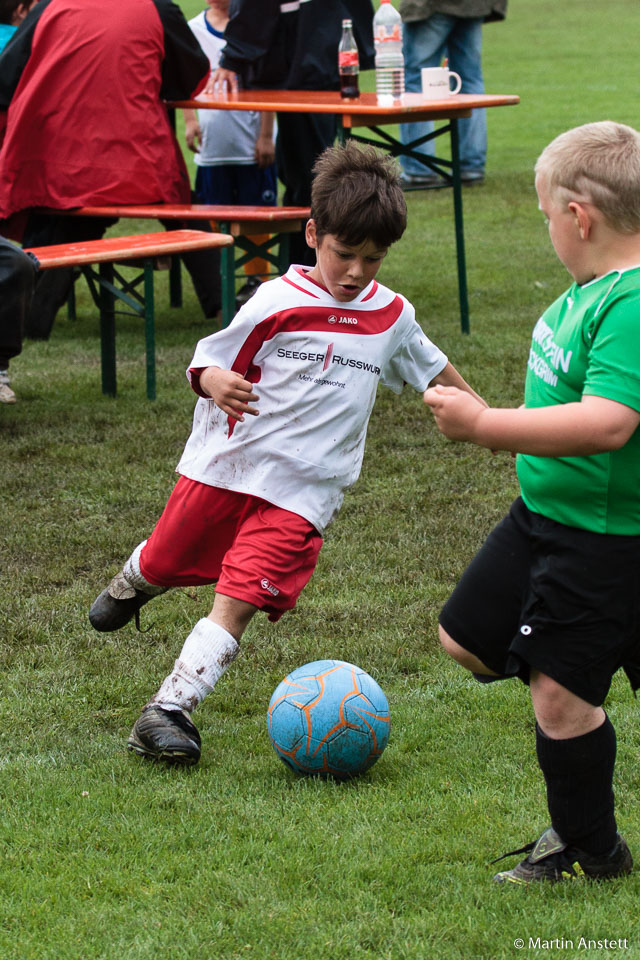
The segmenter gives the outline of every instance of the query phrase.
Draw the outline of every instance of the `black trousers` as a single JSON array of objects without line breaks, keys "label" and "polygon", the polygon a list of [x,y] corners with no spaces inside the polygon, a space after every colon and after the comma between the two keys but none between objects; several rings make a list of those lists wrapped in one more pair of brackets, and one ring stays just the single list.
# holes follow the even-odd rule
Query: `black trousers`
[{"label": "black trousers", "polygon": [[[116,219],[47,215],[31,212],[22,241],[25,248],[100,239],[109,227],[117,223]],[[49,339],[58,310],[66,303],[76,275],[73,269],[60,268],[41,272],[38,278],[31,308],[26,319],[24,334],[33,339]],[[182,254],[182,260],[191,277],[194,288],[205,317],[215,317],[221,305],[220,255],[218,250],[197,250]],[[197,229],[210,232],[211,228],[206,221],[186,221],[167,220],[161,222],[166,230],[187,229]]]},{"label": "black trousers", "polygon": [[[316,159],[326,148],[334,144],[336,133],[336,121],[333,115],[279,113],[277,117],[278,127],[276,146],[276,160],[279,178],[285,186],[284,205],[309,206],[311,202],[312,169]],[[312,266],[316,263],[315,252],[307,247],[303,229],[299,234],[291,234],[290,243],[290,262]]]},{"label": "black trousers", "polygon": [[35,262],[12,243],[0,236],[0,369],[7,369],[10,360],[21,352],[24,326],[32,299],[37,269]]}]

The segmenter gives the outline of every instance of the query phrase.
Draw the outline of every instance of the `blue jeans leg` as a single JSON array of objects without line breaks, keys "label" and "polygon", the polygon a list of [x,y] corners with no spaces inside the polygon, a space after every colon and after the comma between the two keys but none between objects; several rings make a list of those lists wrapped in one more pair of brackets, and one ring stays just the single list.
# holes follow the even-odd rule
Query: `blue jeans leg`
[{"label": "blue jeans leg", "polygon": [[[482,71],[482,20],[478,18],[460,18],[443,14],[434,14],[426,20],[403,24],[403,47],[405,62],[405,85],[408,92],[421,92],[421,68],[440,65],[444,57],[449,57],[449,67],[461,76],[463,93],[484,93]],[[474,111],[471,118],[459,121],[461,169],[484,171],[487,146],[486,117],[483,111]],[[433,131],[433,124],[429,122],[402,124],[400,131],[400,139],[403,144],[407,144]],[[419,161],[403,157],[401,163],[405,173],[413,175],[424,175],[428,170]],[[417,152],[434,155],[433,141],[417,148]]]},{"label": "blue jeans leg", "polygon": [[[485,91],[482,70],[482,21],[478,19],[464,19],[458,18],[449,36],[448,44],[449,68],[460,75],[462,82],[461,93],[482,95]],[[487,133],[486,110],[473,110],[471,118],[461,120],[458,125],[460,138],[459,144],[461,169],[484,172],[487,153]]]}]

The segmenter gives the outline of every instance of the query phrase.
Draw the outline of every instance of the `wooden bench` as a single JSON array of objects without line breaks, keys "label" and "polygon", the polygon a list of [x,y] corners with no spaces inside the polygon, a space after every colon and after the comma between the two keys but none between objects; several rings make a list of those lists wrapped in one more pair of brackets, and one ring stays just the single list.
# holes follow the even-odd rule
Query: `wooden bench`
[{"label": "wooden bench", "polygon": [[[31,248],[26,250],[36,258],[42,270],[60,267],[80,267],[87,279],[94,301],[99,308],[100,322],[102,393],[116,396],[115,303],[121,300],[136,316],[145,317],[146,374],[147,397],[152,401],[156,396],[155,353],[155,325],[153,283],[154,258],[197,249],[218,248],[225,249],[234,243],[230,235],[193,230],[177,230],[166,232],[145,234]],[[143,272],[129,281],[116,269],[115,264],[142,260]],[[136,289],[143,282],[143,295]],[[93,268],[97,263],[98,271]]]},{"label": "wooden bench", "polygon": [[[54,212],[71,216],[92,217],[149,219],[186,221],[207,221],[215,231],[234,237],[234,248],[222,248],[221,259],[222,301],[222,325],[227,326],[235,314],[235,271],[254,258],[259,257],[274,265],[281,276],[289,268],[289,234],[300,231],[310,215],[310,207],[290,207],[184,204],[153,204],[123,206],[90,206]],[[172,306],[181,305],[181,283],[180,262],[176,258],[172,263],[170,283]]]}]

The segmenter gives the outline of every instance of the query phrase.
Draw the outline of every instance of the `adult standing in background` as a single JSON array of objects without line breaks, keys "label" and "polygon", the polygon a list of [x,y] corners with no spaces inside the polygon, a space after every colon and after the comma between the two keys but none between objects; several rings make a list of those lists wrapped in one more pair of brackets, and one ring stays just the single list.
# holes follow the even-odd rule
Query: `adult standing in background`
[{"label": "adult standing in background", "polygon": [[[5,233],[28,247],[99,238],[113,221],[39,214],[38,207],[66,210],[80,205],[190,202],[189,177],[163,99],[186,99],[204,88],[210,68],[179,7],[169,0],[38,0],[0,57],[0,219],[7,220]],[[74,278],[71,270],[46,271],[39,277],[26,332],[29,336],[47,338],[57,311],[67,298]],[[207,301],[210,280],[220,283],[203,260],[196,265],[196,291],[207,316],[220,305]],[[195,263],[184,261],[193,276]]]},{"label": "adult standing in background", "polygon": [[[212,87],[228,85],[233,90],[238,89],[238,77],[243,88],[252,89],[339,90],[338,51],[344,18],[351,18],[358,49],[361,69],[374,68],[374,56],[372,23],[374,12],[371,0],[292,0],[282,3],[277,0],[232,0],[225,35],[226,45],[221,56],[220,67],[212,76]],[[312,167],[318,156],[335,141],[336,121],[334,115],[277,113],[276,161],[279,178],[285,186],[284,205],[309,206],[311,198]],[[291,259],[293,263],[315,265],[315,253],[308,248],[303,232],[291,235]]]},{"label": "adult standing in background", "polygon": [[[507,0],[401,0],[399,8],[403,21],[403,45],[405,64],[405,84],[408,92],[421,92],[421,68],[440,66],[446,57],[449,68],[459,74],[462,80],[461,93],[480,94],[485,93],[482,68],[482,23],[505,19]],[[484,180],[487,149],[487,130],[485,110],[474,110],[471,117],[458,121],[461,181],[467,185],[480,183]],[[402,159],[403,183],[406,187],[435,188],[448,185],[446,180],[409,156]],[[401,125],[401,141],[406,144],[430,133],[434,129],[431,122]],[[416,149],[428,155],[433,153],[432,141]]]}]

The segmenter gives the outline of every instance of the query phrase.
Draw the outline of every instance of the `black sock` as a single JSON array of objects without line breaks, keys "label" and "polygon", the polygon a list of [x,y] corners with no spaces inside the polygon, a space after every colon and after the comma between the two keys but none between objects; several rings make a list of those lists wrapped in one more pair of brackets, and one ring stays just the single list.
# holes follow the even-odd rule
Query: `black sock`
[{"label": "black sock", "polygon": [[616,733],[607,716],[604,723],[596,729],[578,737],[560,740],[548,738],[536,724],[536,741],[538,760],[546,782],[548,806],[553,826],[564,842],[594,855],[608,853],[615,845],[617,832],[612,784],[616,753]]}]

